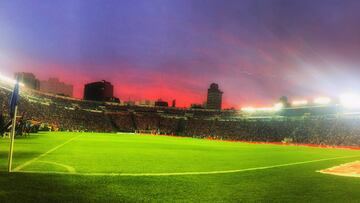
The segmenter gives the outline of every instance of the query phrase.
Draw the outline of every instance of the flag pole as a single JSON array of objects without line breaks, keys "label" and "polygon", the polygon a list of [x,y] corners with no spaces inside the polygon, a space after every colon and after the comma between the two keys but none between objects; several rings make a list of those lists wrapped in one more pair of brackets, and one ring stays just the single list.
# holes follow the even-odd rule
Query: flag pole
[{"label": "flag pole", "polygon": [[14,115],[12,119],[13,119],[12,121],[12,125],[10,139],[10,148],[8,158],[8,172],[11,172],[12,167],[13,151],[14,146],[14,142],[16,127],[16,120],[17,108],[17,104],[15,107]]}]

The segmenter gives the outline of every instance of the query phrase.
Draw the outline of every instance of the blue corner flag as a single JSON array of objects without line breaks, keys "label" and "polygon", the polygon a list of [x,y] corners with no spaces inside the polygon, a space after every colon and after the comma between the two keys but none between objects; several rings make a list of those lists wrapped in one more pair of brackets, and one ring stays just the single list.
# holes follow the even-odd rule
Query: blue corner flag
[{"label": "blue corner flag", "polygon": [[10,109],[10,115],[12,119],[15,113],[15,108],[18,102],[19,96],[19,86],[18,81],[15,85],[14,89],[12,93],[9,105]]}]

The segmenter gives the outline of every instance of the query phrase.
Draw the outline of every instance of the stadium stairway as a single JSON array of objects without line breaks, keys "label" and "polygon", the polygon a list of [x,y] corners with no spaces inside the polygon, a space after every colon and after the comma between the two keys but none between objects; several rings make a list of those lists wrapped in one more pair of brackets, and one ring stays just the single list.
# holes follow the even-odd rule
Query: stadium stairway
[{"label": "stadium stairway", "polygon": [[120,129],[119,128],[113,119],[108,113],[107,116],[107,117],[112,127],[112,130],[116,132],[120,132]]},{"label": "stadium stairway", "polygon": [[136,123],[135,118],[133,113],[130,113],[131,120],[133,128],[133,129],[138,130]]}]

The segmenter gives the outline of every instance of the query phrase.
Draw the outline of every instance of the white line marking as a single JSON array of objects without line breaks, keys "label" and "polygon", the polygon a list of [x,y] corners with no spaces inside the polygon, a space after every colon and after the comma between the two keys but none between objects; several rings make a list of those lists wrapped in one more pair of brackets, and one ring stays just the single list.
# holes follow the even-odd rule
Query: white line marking
[{"label": "white line marking", "polygon": [[334,170],[339,169],[341,169],[343,167],[350,167],[359,163],[360,163],[360,161],[356,161],[348,163],[347,163],[336,166],[327,169],[316,171],[323,174],[335,175],[338,176],[355,177],[360,178],[360,174],[356,173],[351,173],[347,171],[339,172],[334,172]]},{"label": "white line marking", "polygon": [[360,157],[360,155],[356,155],[352,156],[347,156],[331,158],[321,159],[306,161],[291,163],[275,165],[270,166],[258,167],[244,169],[230,170],[219,171],[197,172],[185,172],[163,173],[69,173],[65,172],[47,171],[21,171],[21,173],[29,173],[50,174],[59,174],[70,175],[91,176],[175,176],[196,175],[200,175],[221,174],[234,173],[250,171],[262,170],[283,167],[288,166],[299,165],[303,164],[319,162],[331,160],[350,158],[356,157]]},{"label": "white line marking", "polygon": [[22,164],[18,166],[11,171],[16,172],[17,172],[24,168],[25,167],[29,165],[43,157],[51,153],[68,143],[72,141],[82,135],[77,135],[79,136],[74,137],[59,145],[40,155]]},{"label": "white line marking", "polygon": [[331,175],[340,176],[347,177],[351,177],[360,178],[360,175],[358,174],[347,174],[333,173],[326,172],[320,171],[316,171],[323,174]]},{"label": "white line marking", "polygon": [[49,161],[35,161],[37,162],[49,164],[56,165],[64,168],[70,173],[75,173],[76,171],[74,168],[68,165],[63,164],[55,162]]}]

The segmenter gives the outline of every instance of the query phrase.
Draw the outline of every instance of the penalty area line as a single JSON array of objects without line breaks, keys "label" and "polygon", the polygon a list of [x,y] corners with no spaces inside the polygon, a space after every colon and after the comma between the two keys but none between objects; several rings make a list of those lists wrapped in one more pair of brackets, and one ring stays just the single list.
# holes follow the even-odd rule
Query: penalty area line
[{"label": "penalty area line", "polygon": [[81,173],[77,172],[73,173],[64,172],[50,171],[17,171],[20,173],[26,173],[49,174],[59,174],[68,175],[91,176],[176,176],[199,175],[204,175],[219,174],[236,173],[250,171],[264,170],[268,169],[284,167],[311,163],[326,161],[332,160],[349,158],[360,157],[360,155],[355,155],[353,156],[347,156],[331,158],[321,159],[306,161],[298,162],[283,164],[269,166],[257,167],[243,169],[231,170],[216,171],[200,172],[183,172],[161,173],[95,173]]},{"label": "penalty area line", "polygon": [[40,158],[44,157],[49,154],[60,148],[65,145],[72,141],[81,136],[82,135],[77,135],[79,136],[76,136],[59,145],[58,145],[44,153],[18,166],[13,169],[12,172],[18,172],[22,169],[31,164],[34,162],[38,161]]}]

